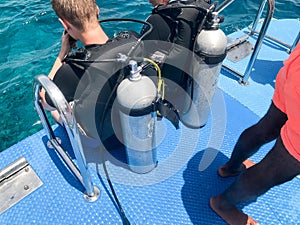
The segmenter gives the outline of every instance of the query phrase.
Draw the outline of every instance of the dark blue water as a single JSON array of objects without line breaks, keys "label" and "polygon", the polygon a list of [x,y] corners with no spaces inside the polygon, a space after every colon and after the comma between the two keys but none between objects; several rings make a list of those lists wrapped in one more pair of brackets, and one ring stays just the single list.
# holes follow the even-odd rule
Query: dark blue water
[{"label": "dark blue water", "polygon": [[[31,0],[24,1],[10,0],[1,0],[0,21],[0,121],[0,151],[5,149],[28,136],[42,129],[38,116],[34,109],[32,98],[33,94],[32,82],[34,77],[39,74],[48,74],[59,50],[61,34],[63,30],[56,16],[52,11],[49,0],[43,0],[39,1]],[[133,1],[123,0],[114,1],[106,0],[97,2],[101,9],[100,19],[113,18],[111,17],[124,18],[132,18],[145,20],[151,9],[151,5],[145,0],[137,0]],[[222,28],[226,34],[248,25],[252,22],[255,16],[261,0],[237,0],[221,13],[225,18]],[[300,0],[277,0],[274,18],[300,18]],[[115,31],[115,25],[111,24],[106,24],[104,29],[112,35]],[[129,29],[134,24],[124,25],[118,25],[118,29]]]}]

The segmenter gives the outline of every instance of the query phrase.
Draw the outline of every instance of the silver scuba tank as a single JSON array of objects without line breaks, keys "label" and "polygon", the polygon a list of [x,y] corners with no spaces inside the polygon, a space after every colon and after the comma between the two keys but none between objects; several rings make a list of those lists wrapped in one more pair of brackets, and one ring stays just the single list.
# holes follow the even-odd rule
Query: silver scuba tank
[{"label": "silver scuba tank", "polygon": [[148,77],[140,74],[141,69],[138,66],[136,61],[131,60],[129,63],[131,67],[130,77],[123,80],[117,88],[117,99],[119,107],[122,134],[124,143],[126,147],[127,162],[131,171],[138,173],[146,173],[151,171],[157,164],[157,159],[155,143],[155,126],[156,116],[152,109],[153,109],[153,104],[156,100],[157,94],[157,89],[152,80]]},{"label": "silver scuba tank", "polygon": [[217,81],[221,68],[222,62],[226,55],[227,38],[223,31],[219,27],[219,20],[217,12],[213,12],[212,22],[211,26],[200,31],[195,40],[194,51],[196,55],[193,64],[193,81],[189,85],[188,89],[191,89],[191,102],[189,110],[184,114],[183,114],[181,119],[182,123],[191,128],[202,128],[207,122],[215,90],[217,85]]}]

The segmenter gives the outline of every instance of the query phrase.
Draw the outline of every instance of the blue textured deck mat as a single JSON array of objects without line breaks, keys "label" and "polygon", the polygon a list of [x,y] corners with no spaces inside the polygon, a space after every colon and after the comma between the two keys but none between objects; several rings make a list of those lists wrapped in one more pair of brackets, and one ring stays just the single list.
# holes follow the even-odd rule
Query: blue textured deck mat
[{"label": "blue textured deck mat", "polygon": [[[265,39],[251,72],[248,86],[235,85],[237,79],[224,71],[222,72],[224,76],[220,76],[218,85],[223,91],[238,100],[242,104],[261,117],[267,110],[274,91],[275,83],[275,79],[278,71],[283,65],[283,60],[287,59],[289,55],[288,55],[284,46],[276,43],[270,39]],[[266,34],[280,40],[285,43],[291,45],[300,31],[300,21],[295,19],[286,19],[282,20],[272,20]],[[237,63],[234,63],[227,59],[223,62],[228,66],[243,74],[244,74],[248,62],[250,58],[250,55]],[[233,33],[230,37],[234,39],[243,35],[249,32],[248,28]],[[257,39],[257,35],[249,37],[248,41],[254,45]],[[257,25],[259,29],[261,24]]]},{"label": "blue textured deck mat", "polygon": [[[218,177],[216,171],[219,165],[223,164],[228,159],[232,148],[241,131],[258,120],[259,117],[231,97],[225,94],[224,96],[226,107],[226,130],[221,147],[217,150],[207,146],[211,132],[211,120],[202,130],[191,130],[184,127],[177,131],[166,121],[161,122],[163,132],[167,131],[169,138],[164,138],[158,147],[159,165],[153,171],[145,175],[138,175],[131,172],[122,164],[118,165],[114,159],[106,161],[118,196],[125,212],[132,224],[226,224],[212,212],[208,205],[209,198],[221,192],[232,182],[234,178],[225,179]],[[95,203],[88,203],[83,199],[82,188],[80,184],[67,169],[54,151],[45,147],[47,139],[45,133],[41,131],[1,153],[1,168],[21,156],[25,157],[44,183],[41,187],[14,206],[0,215],[0,224],[121,224],[121,220],[110,193],[107,188],[107,182],[104,176],[97,175],[95,171],[91,169],[93,181],[101,190],[101,197]],[[253,202],[243,206],[243,210],[250,214],[262,224],[297,224],[300,220],[300,195],[299,191],[300,179],[295,179],[273,189]],[[200,162],[205,152],[212,157],[217,153],[211,164],[206,169],[200,168]],[[92,169],[96,164],[101,175],[102,168],[99,157],[95,155],[88,159]],[[64,145],[68,145],[63,128],[57,127],[55,131],[62,139]],[[253,160],[258,161],[269,148],[265,146]],[[176,148],[182,144],[187,148]],[[184,133],[189,137],[183,139]],[[194,138],[198,139],[196,144]]]},{"label": "blue textured deck mat", "polygon": [[[212,115],[206,126],[199,130],[189,129],[181,125],[180,130],[175,130],[169,122],[164,120],[158,123],[158,166],[148,174],[140,175],[131,172],[125,163],[124,154],[121,149],[112,150],[106,158],[106,163],[117,194],[127,216],[132,224],[225,224],[207,205],[210,197],[218,194],[231,184],[234,178],[219,178],[216,172],[218,167],[227,161],[230,156],[233,147],[240,133],[258,120],[270,103],[270,96],[266,95],[262,102],[260,97],[252,97],[252,91],[259,89],[262,83],[255,81],[254,76],[250,85],[251,90],[249,96],[241,95],[242,88],[237,84],[235,79],[223,73],[213,106]],[[43,182],[42,186],[15,205],[0,215],[0,224],[122,224],[122,220],[114,202],[103,172],[99,151],[93,150],[86,150],[86,156],[94,184],[101,189],[101,196],[95,203],[87,203],[83,197],[83,188],[66,167],[54,150],[46,147],[47,139],[43,130],[0,153],[0,169],[20,157],[24,156]],[[249,214],[263,225],[279,224],[286,225],[300,224],[300,179],[296,178],[291,181],[274,188],[254,201],[240,206],[243,211]],[[68,149],[69,153],[73,158],[65,132],[61,127],[55,127],[55,132],[62,140],[62,145]],[[257,162],[263,157],[273,144],[271,143],[264,146],[251,160]]]}]

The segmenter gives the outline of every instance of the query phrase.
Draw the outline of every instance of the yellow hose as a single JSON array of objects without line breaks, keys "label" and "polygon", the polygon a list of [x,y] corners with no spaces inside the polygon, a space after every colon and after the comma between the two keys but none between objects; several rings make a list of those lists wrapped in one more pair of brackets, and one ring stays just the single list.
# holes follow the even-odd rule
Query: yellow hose
[{"label": "yellow hose", "polygon": [[157,72],[158,80],[157,89],[158,87],[158,93],[161,94],[162,100],[164,100],[165,92],[164,82],[161,75],[161,71],[160,68],[157,63],[152,60],[148,58],[144,58],[144,61],[146,61],[152,64],[155,68]]}]

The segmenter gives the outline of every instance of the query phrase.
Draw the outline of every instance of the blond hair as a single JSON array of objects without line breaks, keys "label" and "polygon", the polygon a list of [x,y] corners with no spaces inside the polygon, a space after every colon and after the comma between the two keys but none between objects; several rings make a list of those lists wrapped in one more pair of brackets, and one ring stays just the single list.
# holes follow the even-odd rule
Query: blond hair
[{"label": "blond hair", "polygon": [[87,27],[88,24],[93,23],[91,24],[98,23],[98,16],[99,10],[95,1],[96,0],[51,0],[51,4],[53,9],[59,18],[64,19],[66,20],[79,29],[84,31]]}]

